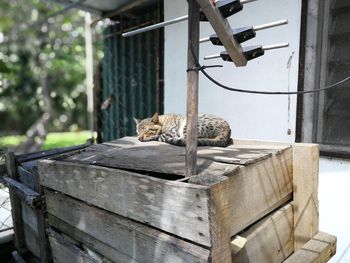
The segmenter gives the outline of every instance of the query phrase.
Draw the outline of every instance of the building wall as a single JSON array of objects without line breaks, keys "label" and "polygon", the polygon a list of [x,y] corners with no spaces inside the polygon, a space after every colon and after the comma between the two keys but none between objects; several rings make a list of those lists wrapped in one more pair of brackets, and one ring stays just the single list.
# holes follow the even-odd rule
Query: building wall
[{"label": "building wall", "polygon": [[[258,32],[256,38],[245,43],[244,46],[260,44],[267,45],[285,42],[290,42],[290,47],[283,49],[267,51],[264,56],[249,62],[247,67],[237,68],[232,63],[224,62],[220,59],[201,61],[202,64],[223,64],[223,68],[208,69],[207,72],[224,84],[238,88],[269,91],[297,91],[300,29],[301,5],[301,0],[265,0],[246,4],[243,10],[229,19],[232,28],[253,25],[257,25],[282,19],[289,19],[289,25]],[[199,111],[221,116],[228,120],[231,126],[233,137],[294,142],[295,138],[296,108],[296,95],[288,96],[254,95],[229,92],[214,85],[201,74],[199,88]],[[187,21],[165,27],[165,81],[164,94],[165,113],[175,112],[180,113],[186,113],[186,86],[187,44]],[[178,1],[164,0],[164,6],[165,20],[173,18],[187,14],[187,1]],[[200,57],[218,53],[224,49],[205,42],[200,48]],[[214,33],[208,22],[201,22],[201,38]]]}]

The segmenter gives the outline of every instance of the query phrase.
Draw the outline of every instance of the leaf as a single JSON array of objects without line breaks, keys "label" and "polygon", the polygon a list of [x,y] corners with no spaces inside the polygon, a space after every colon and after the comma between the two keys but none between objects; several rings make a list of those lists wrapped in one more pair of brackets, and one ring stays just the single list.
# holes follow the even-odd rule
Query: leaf
[{"label": "leaf", "polygon": [[0,73],[10,73],[11,70],[10,69],[6,64],[4,61],[0,60]]}]

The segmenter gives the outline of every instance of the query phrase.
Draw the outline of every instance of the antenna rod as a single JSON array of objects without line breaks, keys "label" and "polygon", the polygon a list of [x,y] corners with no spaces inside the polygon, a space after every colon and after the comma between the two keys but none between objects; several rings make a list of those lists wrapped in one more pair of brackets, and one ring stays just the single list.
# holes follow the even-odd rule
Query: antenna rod
[{"label": "antenna rod", "polygon": [[[169,20],[159,23],[145,27],[140,28],[138,29],[123,33],[122,36],[123,37],[129,37],[138,34],[153,30],[167,26],[173,24],[183,21],[188,19],[188,15],[183,16],[179,17]],[[251,2],[258,1],[256,0],[241,0],[240,3],[242,4],[246,4]]]},{"label": "antenna rod", "polygon": [[[288,47],[289,45],[289,43],[281,43],[277,44],[262,46],[256,46],[254,47],[253,48],[263,50],[263,51],[275,49]],[[225,55],[227,54],[227,52],[223,52],[219,54],[209,55],[204,57],[204,60],[214,59],[218,58],[222,58],[222,54]],[[250,48],[252,48],[252,47],[245,47],[247,48],[243,48],[243,53],[244,53]]]},{"label": "antenna rod", "polygon": [[[257,31],[270,28],[279,26],[283,25],[288,24],[288,20],[286,19],[282,20],[280,20],[264,24],[251,27],[244,28],[247,30],[247,31],[253,29],[253,31]],[[209,37],[205,37],[200,39],[200,43],[202,43],[210,41],[210,35]]]}]

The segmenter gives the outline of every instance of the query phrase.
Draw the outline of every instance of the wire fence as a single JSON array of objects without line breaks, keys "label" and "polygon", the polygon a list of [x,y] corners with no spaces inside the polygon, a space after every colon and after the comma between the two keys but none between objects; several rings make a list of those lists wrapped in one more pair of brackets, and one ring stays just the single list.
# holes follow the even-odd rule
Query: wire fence
[{"label": "wire fence", "polygon": [[0,232],[3,232],[13,228],[11,212],[11,205],[10,201],[9,192],[8,188],[3,185],[0,182]]},{"label": "wire fence", "polygon": [[104,142],[125,136],[135,135],[135,123],[133,118],[144,118],[152,116],[156,111],[163,113],[162,64],[162,31],[154,31],[128,38],[124,38],[120,35],[125,30],[142,24],[146,21],[159,21],[160,19],[158,12],[151,12],[145,16],[131,20],[123,20],[118,24],[108,27],[104,32],[104,56],[102,68],[102,87],[98,95],[100,99],[99,112],[100,124],[99,124]]}]

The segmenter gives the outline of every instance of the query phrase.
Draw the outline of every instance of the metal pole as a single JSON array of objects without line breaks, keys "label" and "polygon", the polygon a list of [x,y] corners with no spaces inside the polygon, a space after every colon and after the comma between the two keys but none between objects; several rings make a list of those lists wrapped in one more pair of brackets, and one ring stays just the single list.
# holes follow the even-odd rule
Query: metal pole
[{"label": "metal pole", "polygon": [[200,13],[200,9],[198,4],[196,0],[189,0],[188,3],[189,7],[188,38],[188,62],[187,66],[189,70],[187,74],[187,113],[186,120],[187,118],[186,141],[186,158],[185,162],[186,172],[186,177],[188,177],[197,174],[197,148],[198,132],[197,128],[198,118],[198,77],[197,60],[199,56],[199,33]]},{"label": "metal pole", "polygon": [[[122,37],[129,37],[138,34],[153,30],[160,28],[176,23],[187,20],[188,19],[188,15],[184,15],[186,16],[183,16],[169,20],[159,23],[149,26],[141,28],[127,32],[122,34]],[[258,1],[256,0],[241,0],[240,3],[243,4],[249,3],[251,2]]]}]

